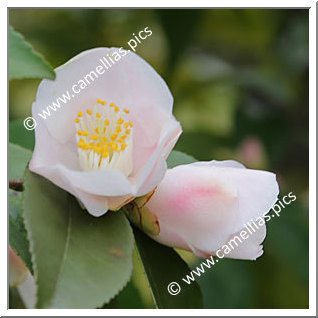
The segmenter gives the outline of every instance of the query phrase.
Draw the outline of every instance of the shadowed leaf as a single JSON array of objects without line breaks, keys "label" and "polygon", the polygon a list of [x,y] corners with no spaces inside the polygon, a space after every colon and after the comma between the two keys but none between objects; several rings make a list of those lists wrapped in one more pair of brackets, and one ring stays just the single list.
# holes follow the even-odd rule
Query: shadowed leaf
[{"label": "shadowed leaf", "polygon": [[[135,239],[138,249],[152,292],[155,303],[158,308],[162,309],[203,308],[203,302],[200,288],[197,282],[192,282],[190,286],[181,280],[184,276],[190,272],[190,271],[187,265],[177,253],[171,248],[162,245],[156,242],[144,234],[136,228],[134,228]],[[181,289],[180,293],[176,295],[172,295],[168,292],[167,287],[171,282],[176,282],[180,285]]]}]

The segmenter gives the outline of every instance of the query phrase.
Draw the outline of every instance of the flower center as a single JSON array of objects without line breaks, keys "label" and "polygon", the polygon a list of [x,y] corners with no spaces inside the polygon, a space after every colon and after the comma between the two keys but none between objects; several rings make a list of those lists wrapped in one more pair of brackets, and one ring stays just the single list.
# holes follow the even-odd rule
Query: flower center
[{"label": "flower center", "polygon": [[104,101],[97,99],[96,103],[93,109],[87,109],[86,112],[79,111],[75,120],[76,126],[76,138],[77,142],[80,166],[84,171],[114,169],[121,171],[127,176],[132,172],[133,122],[128,120],[130,111],[127,109],[121,109],[114,103],[108,104]]}]

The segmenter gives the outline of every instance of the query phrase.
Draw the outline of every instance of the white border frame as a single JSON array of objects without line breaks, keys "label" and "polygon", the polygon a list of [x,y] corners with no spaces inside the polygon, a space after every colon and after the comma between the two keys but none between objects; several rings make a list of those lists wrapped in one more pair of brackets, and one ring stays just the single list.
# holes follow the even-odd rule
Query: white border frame
[{"label": "white border frame", "polygon": [[[309,240],[309,309],[183,309],[177,310],[131,309],[127,310],[123,309],[44,309],[40,310],[36,309],[7,309],[7,258],[1,262],[0,311],[0,316],[108,316],[120,316],[124,315],[135,316],[164,316],[168,315],[181,316],[226,316],[230,315],[241,316],[270,316],[274,315],[281,316],[316,316],[316,8],[316,1],[272,1],[220,1],[216,2],[198,0],[194,3],[198,6],[208,8],[212,5],[216,8],[236,7],[271,8],[309,8],[309,61],[310,65],[309,74],[309,108],[310,112],[309,121],[309,144],[310,154],[309,167],[310,171],[309,186],[309,210],[310,220],[309,229],[310,233]],[[1,9],[1,37],[2,43],[7,43],[7,7],[25,7],[25,1],[18,0],[16,1],[7,1]],[[7,206],[3,206],[1,216],[1,240],[0,256],[8,255],[7,246],[8,237],[7,224]],[[8,92],[7,71],[7,60],[6,51],[1,49],[1,69],[3,70],[1,80],[1,90],[2,100],[8,99]],[[8,139],[8,114],[2,117],[1,134],[2,144],[6,146]],[[180,2],[170,0],[152,1],[152,7],[177,7]],[[56,7],[76,7],[78,2],[67,0],[55,0],[52,4]],[[1,203],[7,202],[7,182],[2,181],[1,188]],[[31,7],[51,7],[38,0],[30,0],[27,4]],[[132,7],[128,1],[116,1],[114,5],[108,7]],[[105,7],[105,1],[92,0],[88,3],[93,7]],[[150,2],[137,0],[133,2],[134,6],[147,8]],[[7,157],[1,157],[1,166],[7,168]],[[192,2],[182,3],[193,8]]]}]

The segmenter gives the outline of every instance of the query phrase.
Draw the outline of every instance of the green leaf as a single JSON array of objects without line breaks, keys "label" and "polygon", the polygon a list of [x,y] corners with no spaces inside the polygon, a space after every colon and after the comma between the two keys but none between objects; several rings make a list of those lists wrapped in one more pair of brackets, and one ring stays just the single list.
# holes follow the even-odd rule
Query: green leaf
[{"label": "green leaf", "polygon": [[16,144],[28,149],[32,150],[34,149],[35,139],[35,135],[34,130],[30,131],[26,130],[26,129],[23,124],[23,121],[17,120],[15,121],[10,121],[9,124],[9,142]]},{"label": "green leaf", "polygon": [[117,308],[124,309],[145,309],[141,296],[139,291],[135,285],[134,282],[130,281],[124,289],[116,298],[117,302]]},{"label": "green leaf", "polygon": [[9,179],[22,179],[24,174],[25,169],[28,163],[32,156],[32,152],[31,151],[20,146],[15,144],[9,143]]},{"label": "green leaf", "polygon": [[132,255],[134,244],[132,230],[124,214],[119,212],[111,212],[99,218],[94,217],[81,209],[75,199],[67,193],[40,176],[27,172],[24,196],[24,217],[31,247],[32,259],[38,291],[36,308],[93,308],[100,307],[109,302],[126,284],[131,276],[132,268]]},{"label": "green leaf", "polygon": [[179,151],[173,150],[167,159],[167,164],[169,169],[170,169],[176,166],[186,164],[192,163],[197,161],[196,159],[191,156]]},{"label": "green leaf", "polygon": [[26,42],[22,35],[14,30],[10,25],[9,28],[9,79],[17,78],[15,79],[28,78],[42,78],[55,79],[55,73],[53,69],[44,59],[39,53],[35,52],[30,44]]},{"label": "green leaf", "polygon": [[26,309],[22,299],[17,288],[11,287],[9,289],[9,309]]},{"label": "green leaf", "polygon": [[[154,300],[158,308],[163,309],[179,309],[202,308],[203,304],[202,295],[200,288],[197,282],[193,282],[189,285],[182,281],[182,278],[189,274],[190,270],[187,265],[177,253],[171,248],[162,245],[154,241],[140,231],[136,227],[134,229],[135,238],[140,256],[151,288]],[[180,293],[176,295],[172,295],[168,292],[167,287],[172,282],[176,282],[180,285],[181,289]]]},{"label": "green leaf", "polygon": [[22,193],[16,192],[10,189],[9,190],[9,242],[11,247],[22,260],[31,272],[33,272],[30,252],[29,251],[29,242],[27,238],[27,233],[24,224],[22,213]]},{"label": "green leaf", "polygon": [[[9,189],[9,241],[10,245],[16,253],[16,254],[20,256],[22,260],[32,273],[32,269],[31,256],[29,250],[29,244],[23,220],[22,211],[22,194],[13,190]],[[32,155],[32,152],[17,145],[9,143],[9,179],[22,179],[24,174],[25,169]]]}]

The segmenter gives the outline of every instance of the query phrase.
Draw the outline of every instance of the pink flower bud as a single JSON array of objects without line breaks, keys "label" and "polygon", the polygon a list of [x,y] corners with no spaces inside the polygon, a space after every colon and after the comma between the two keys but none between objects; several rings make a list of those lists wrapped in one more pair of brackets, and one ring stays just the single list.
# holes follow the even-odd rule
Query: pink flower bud
[{"label": "pink flower bud", "polygon": [[[200,257],[206,257],[216,254],[217,250],[222,249],[224,257],[244,259],[257,259],[263,252],[261,244],[265,237],[266,233],[263,217],[271,208],[276,201],[279,190],[275,174],[265,171],[247,169],[239,163],[234,161],[210,161],[178,166],[169,170],[149,201],[145,204],[144,208],[155,216],[159,225],[160,231],[158,235],[150,235],[155,240],[166,245],[191,251]],[[242,242],[236,245],[229,251],[225,252],[225,244],[243,230],[247,223],[257,219],[262,220],[262,226],[252,234],[248,232]]]}]

